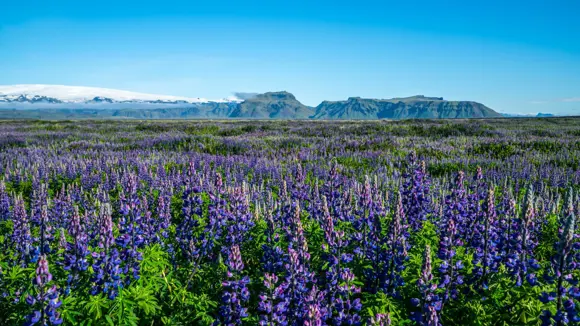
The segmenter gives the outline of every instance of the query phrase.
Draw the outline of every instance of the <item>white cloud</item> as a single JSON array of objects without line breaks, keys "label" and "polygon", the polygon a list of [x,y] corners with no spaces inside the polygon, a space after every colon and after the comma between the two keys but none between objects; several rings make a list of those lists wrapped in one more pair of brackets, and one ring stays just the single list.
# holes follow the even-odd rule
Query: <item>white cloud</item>
[{"label": "white cloud", "polygon": [[580,102],[580,97],[577,97],[573,98],[566,98],[559,100],[562,102]]}]

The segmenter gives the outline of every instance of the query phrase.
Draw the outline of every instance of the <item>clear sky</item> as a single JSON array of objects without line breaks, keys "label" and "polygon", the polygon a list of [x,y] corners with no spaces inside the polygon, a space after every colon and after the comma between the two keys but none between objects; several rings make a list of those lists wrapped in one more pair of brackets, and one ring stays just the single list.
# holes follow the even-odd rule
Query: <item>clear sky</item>
[{"label": "clear sky", "polygon": [[476,1],[368,1],[364,0],[352,1],[171,1],[167,0],[113,1],[7,0],[0,3],[0,84],[57,84],[116,88],[125,90],[194,97],[222,98],[238,92],[290,91],[305,104],[316,105],[323,100],[341,100],[351,96],[386,98],[416,95],[439,96],[453,100],[472,100],[481,102],[500,112],[519,113],[550,112],[560,114],[580,114],[580,0]]}]

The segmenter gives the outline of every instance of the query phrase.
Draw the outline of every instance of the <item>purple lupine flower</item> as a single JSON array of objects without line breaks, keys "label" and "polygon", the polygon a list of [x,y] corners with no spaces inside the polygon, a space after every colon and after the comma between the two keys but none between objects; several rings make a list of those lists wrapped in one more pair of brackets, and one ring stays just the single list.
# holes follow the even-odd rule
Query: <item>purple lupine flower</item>
[{"label": "purple lupine flower", "polygon": [[248,316],[246,304],[247,304],[250,295],[247,286],[249,284],[250,280],[248,276],[241,276],[244,266],[241,255],[240,250],[238,245],[234,245],[229,249],[229,254],[226,260],[226,264],[228,268],[227,276],[227,280],[222,283],[223,288],[222,301],[219,314],[221,323],[227,325],[242,325],[242,320]]},{"label": "purple lupine flower", "polygon": [[457,248],[463,244],[457,225],[462,225],[466,216],[466,210],[467,205],[463,183],[464,174],[461,170],[457,175],[455,186],[450,195],[446,197],[440,237],[438,256],[441,261],[439,268],[440,277],[441,281],[439,287],[444,289],[443,302],[456,298],[458,293],[457,287],[463,284],[463,277],[460,272],[463,267],[461,260],[454,260]]},{"label": "purple lupine flower", "polygon": [[527,188],[522,209],[519,217],[515,223],[516,230],[512,233],[512,239],[514,243],[514,249],[511,253],[506,264],[511,273],[515,279],[517,286],[521,286],[525,278],[533,284],[535,280],[534,274],[532,273],[533,269],[539,268],[538,262],[534,258],[533,251],[537,244],[537,229],[539,226],[535,224],[535,219],[534,194],[531,182]]},{"label": "purple lupine flower", "polygon": [[48,204],[48,185],[44,183],[38,183],[35,178],[32,182],[37,184],[33,185],[34,190],[31,198],[31,219],[30,217],[31,223],[35,226],[41,225],[41,221],[42,207],[49,205]]},{"label": "purple lupine flower", "polygon": [[500,215],[498,223],[499,234],[498,247],[498,252],[502,258],[502,262],[507,265],[508,260],[513,257],[513,253],[517,248],[517,243],[512,234],[517,230],[516,207],[516,202],[509,191],[505,191],[499,207]]},{"label": "purple lupine flower", "polygon": [[287,187],[287,183],[285,179],[282,179],[281,184],[279,191],[279,196],[280,200],[282,203],[286,203],[289,199],[289,197]]},{"label": "purple lupine flower", "polygon": [[311,218],[317,221],[319,221],[320,217],[322,213],[322,209],[321,194],[319,184],[318,182],[314,182],[314,187],[311,188],[311,192],[309,195],[309,204],[307,208],[308,211]]},{"label": "purple lupine flower", "polygon": [[336,313],[336,314],[333,318],[331,315],[334,325],[360,325],[361,321],[361,317],[358,314],[362,308],[362,304],[359,298],[354,297],[362,290],[354,284],[355,276],[349,268],[344,267],[340,269],[338,289],[337,293],[334,298],[334,302],[333,307]]},{"label": "purple lupine flower", "polygon": [[289,261],[286,265],[286,275],[284,280],[275,290],[277,297],[280,298],[275,307],[276,315],[291,325],[299,324],[303,321],[303,317],[306,310],[305,303],[305,297],[309,291],[310,284],[312,283],[312,274],[303,263],[303,258],[298,251],[289,246],[288,251]]},{"label": "purple lupine flower", "polygon": [[70,285],[77,281],[78,274],[87,270],[89,265],[87,258],[90,254],[88,247],[88,237],[85,231],[84,225],[82,224],[80,215],[77,206],[75,206],[68,230],[69,235],[72,237],[72,242],[66,243],[65,257],[64,262],[64,269],[69,271],[67,282],[68,286],[66,292],[70,291]]},{"label": "purple lupine flower", "polygon": [[321,208],[322,212],[321,221],[321,226],[324,232],[324,236],[329,247],[334,247],[336,243],[335,234],[334,222],[329,210],[327,198],[323,195],[321,198],[321,204],[322,204]]},{"label": "purple lupine flower", "polygon": [[278,278],[276,274],[264,273],[264,285],[267,291],[259,296],[260,301],[258,304],[258,310],[260,313],[259,325],[263,326],[282,325],[287,325],[286,316],[284,313],[279,313],[281,312],[277,303],[282,302],[284,298],[279,296],[281,294],[276,290],[278,283]]},{"label": "purple lupine flower", "polygon": [[323,195],[321,199],[323,215],[321,219],[322,227],[324,231],[326,242],[323,246],[323,257],[328,263],[324,281],[327,302],[323,308],[327,314],[325,319],[331,319],[333,324],[338,325],[356,325],[360,323],[360,317],[358,313],[361,309],[360,298],[354,298],[360,292],[360,288],[354,285],[354,275],[346,265],[352,260],[352,255],[347,252],[348,241],[345,237],[344,231],[335,230],[332,216],[330,214],[326,197]]},{"label": "purple lupine flower", "polygon": [[466,213],[461,224],[457,225],[459,233],[464,235],[464,239],[465,245],[476,249],[482,236],[481,226],[484,222],[486,218],[486,213],[482,204],[482,203],[486,201],[488,187],[483,177],[482,169],[479,166],[476,173],[473,178],[472,182],[469,187],[469,191],[466,195],[466,204],[465,209]]},{"label": "purple lupine flower", "polygon": [[65,232],[63,228],[60,228],[59,231],[58,250],[61,251],[65,251],[67,242]]},{"label": "purple lupine flower", "polygon": [[98,224],[98,240],[99,238],[98,247],[102,250],[99,252],[94,251],[92,255],[94,259],[94,264],[92,265],[94,272],[91,281],[93,285],[90,294],[95,295],[101,292],[107,294],[108,298],[112,300],[116,298],[123,285],[121,279],[121,270],[120,266],[121,262],[120,256],[118,250],[114,248],[115,242],[113,234],[113,225],[111,213],[111,205],[107,203],[100,206],[100,210]]},{"label": "purple lupine flower", "polygon": [[[176,232],[176,240],[179,244],[183,255],[186,260],[192,264],[196,265],[200,257],[200,251],[196,244],[196,240],[193,233],[199,224],[198,219],[202,217],[202,208],[203,202],[199,188],[188,184],[185,188],[182,196],[183,202],[182,210],[183,214],[183,220],[177,225]],[[206,239],[202,233],[202,241]]]},{"label": "purple lupine flower", "polygon": [[335,299],[338,291],[337,285],[339,281],[340,265],[341,253],[345,249],[343,245],[347,243],[344,239],[344,232],[335,231],[333,219],[329,211],[326,196],[322,196],[322,209],[321,226],[324,231],[324,235],[326,242],[322,247],[323,251],[322,257],[327,263],[327,268],[325,271],[325,277],[324,282],[326,286],[327,296],[327,302],[329,317],[332,317],[333,311],[332,306],[336,303]]},{"label": "purple lupine flower", "polygon": [[64,183],[62,187],[53,201],[53,205],[51,209],[51,222],[53,222],[56,227],[61,228],[66,228],[68,224],[70,217],[73,212],[73,203],[70,194],[66,191]]},{"label": "purple lupine flower", "polygon": [[383,258],[385,262],[384,267],[384,278],[381,282],[380,287],[385,293],[395,298],[400,298],[398,288],[404,285],[404,281],[400,273],[405,269],[404,261],[408,260],[408,231],[408,227],[405,223],[404,211],[400,192],[397,193],[394,212],[388,232],[386,243],[387,247]]},{"label": "purple lupine flower", "polygon": [[306,326],[321,326],[326,323],[324,321],[327,313],[324,306],[322,304],[325,295],[323,291],[319,291],[316,285],[313,285],[311,289],[304,299],[304,304],[305,308],[303,313],[302,324]]},{"label": "purple lupine flower", "polygon": [[424,221],[431,210],[430,191],[430,180],[426,171],[426,166],[424,161],[417,163],[415,159],[415,154],[411,153],[409,156],[409,161],[411,172],[404,175],[405,179],[402,189],[402,200],[405,213],[408,223],[412,229],[415,232],[421,229]]},{"label": "purple lupine flower", "polygon": [[[456,177],[450,194],[445,197],[444,201],[442,218],[439,226],[443,233],[445,232],[448,221],[452,219],[456,228],[458,234],[464,234],[468,232],[467,226],[469,215],[468,209],[469,205],[466,190],[464,184],[465,175],[463,171],[459,171]],[[457,239],[458,245],[462,245],[464,240]]]},{"label": "purple lupine flower", "polygon": [[215,173],[214,188],[216,194],[220,194],[223,193],[223,179],[221,174],[219,173]]},{"label": "purple lupine flower", "polygon": [[111,204],[105,203],[100,206],[99,214],[98,227],[98,247],[106,250],[110,249],[114,244],[113,225]]},{"label": "purple lupine flower", "polygon": [[296,166],[294,178],[292,185],[291,191],[292,199],[295,200],[304,201],[308,199],[308,190],[306,184],[304,183],[305,179],[304,171],[301,165],[299,164]]},{"label": "purple lupine flower", "polygon": [[[43,255],[48,254],[52,251],[50,246],[51,242],[54,238],[51,223],[49,219],[48,212],[48,207],[45,205],[40,208],[40,212],[38,220],[39,226],[39,237],[37,240],[38,242],[35,251],[39,255]],[[33,262],[37,261],[33,258]]]},{"label": "purple lupine flower", "polygon": [[422,269],[420,277],[417,282],[421,298],[415,298],[411,300],[412,304],[421,309],[420,311],[414,311],[411,316],[411,319],[420,325],[431,326],[437,326],[441,325],[438,318],[438,312],[441,308],[441,301],[439,297],[435,292],[438,286],[433,280],[431,254],[431,249],[429,245],[427,245],[424,252],[423,259]]},{"label": "purple lupine flower", "polygon": [[340,199],[336,200],[333,205],[333,209],[338,212],[339,220],[344,221],[353,222],[357,221],[354,216],[354,204],[355,200],[354,189],[349,187],[343,191]]},{"label": "purple lupine flower", "polygon": [[558,217],[558,222],[561,227],[566,224],[566,220],[569,216],[571,214],[575,214],[574,203],[575,201],[573,189],[568,189],[561,211],[560,215]]},{"label": "purple lupine flower", "polygon": [[141,238],[138,240],[142,242],[142,246],[146,246],[155,243],[159,243],[159,224],[157,219],[153,217],[153,214],[149,205],[149,201],[146,195],[143,195],[140,201],[139,207],[140,213],[139,226]]},{"label": "purple lupine flower", "polygon": [[25,325],[34,325],[38,324],[43,325],[60,325],[63,321],[57,309],[61,306],[61,302],[59,299],[59,292],[55,285],[51,285],[52,281],[52,275],[49,271],[49,265],[45,255],[42,255],[38,261],[38,266],[36,270],[36,274],[33,280],[34,290],[34,295],[29,294],[26,301],[29,305],[33,307],[34,311],[26,317]]},{"label": "purple lupine flower", "polygon": [[265,291],[258,296],[260,300],[258,306],[259,316],[259,324],[263,326],[280,325],[287,325],[286,314],[283,310],[285,303],[284,293],[282,288],[279,287],[279,279],[276,273],[281,273],[285,270],[284,266],[287,262],[285,258],[285,254],[280,247],[280,237],[277,231],[277,227],[270,210],[266,208],[265,217],[267,227],[265,232],[267,241],[262,247],[264,253],[260,263],[264,272],[264,281]]},{"label": "purple lupine flower", "polygon": [[265,232],[267,241],[262,245],[263,255],[261,259],[261,265],[265,273],[270,273],[274,274],[284,272],[285,255],[280,245],[280,239],[275,222],[269,209],[266,209],[265,216],[265,220],[267,224],[267,227]]},{"label": "purple lupine flower", "polygon": [[578,252],[580,251],[580,243],[574,241],[578,237],[575,232],[576,220],[573,205],[573,190],[570,188],[565,206],[562,209],[562,214],[565,218],[560,218],[559,240],[555,245],[555,255],[551,260],[551,264],[544,276],[544,280],[549,284],[556,284],[556,293],[543,292],[539,299],[544,303],[548,303],[552,301],[556,301],[556,314],[553,316],[550,310],[544,310],[541,319],[543,325],[552,325],[555,320],[556,325],[577,324],[580,320],[574,301],[580,298],[580,290],[578,287],[578,280],[575,271],[580,268],[580,261]]},{"label": "purple lupine flower", "polygon": [[485,289],[488,287],[487,281],[488,274],[497,272],[500,258],[497,252],[497,244],[499,241],[499,236],[497,232],[495,220],[496,220],[496,215],[494,190],[490,187],[486,201],[484,203],[484,221],[478,221],[474,226],[474,235],[472,239],[472,245],[475,249],[472,262],[474,266],[472,273],[472,282],[476,282],[479,287]]},{"label": "purple lupine flower", "polygon": [[15,197],[12,215],[13,217],[13,232],[11,238],[11,240],[15,247],[15,255],[17,255],[16,260],[18,262],[24,267],[32,258],[31,256],[33,251],[32,244],[32,237],[28,218],[22,197]]},{"label": "purple lupine flower", "polygon": [[390,326],[392,323],[391,319],[389,314],[380,314],[380,313],[370,317],[368,324],[372,326]]},{"label": "purple lupine flower", "polygon": [[[217,244],[223,240],[226,229],[228,215],[227,204],[223,187],[223,180],[220,173],[216,173],[213,184],[213,190],[208,193],[210,200],[208,207],[208,215],[206,225],[198,238],[194,239],[187,235],[187,232],[192,232],[191,228],[189,231],[184,227],[186,235],[182,236],[179,240],[190,246],[190,253],[195,260],[198,261],[203,258],[211,260],[217,260],[218,254],[215,249]],[[195,207],[189,213],[192,219],[190,225],[195,226],[197,222],[195,216],[201,216],[201,207],[202,201],[200,195],[193,195],[192,200],[192,207]],[[192,193],[199,193],[200,191],[194,187]],[[184,214],[187,216],[186,208],[184,206]]]},{"label": "purple lupine flower", "polygon": [[[227,233],[225,239],[226,245],[240,244],[247,239],[249,229],[254,225],[251,212],[250,212],[248,200],[243,187],[234,189],[230,195],[229,210],[226,214]],[[226,249],[223,253],[227,253]]]},{"label": "purple lupine flower", "polygon": [[119,200],[121,217],[119,221],[119,231],[120,235],[114,241],[121,247],[120,256],[123,263],[122,267],[122,271],[125,277],[124,281],[125,285],[129,285],[132,281],[140,279],[140,262],[142,259],[142,253],[138,250],[145,245],[145,230],[146,226],[143,220],[145,215],[149,212],[145,201],[137,196],[137,181],[136,176],[132,174],[128,174],[126,178],[125,192],[121,192]]},{"label": "purple lupine flower", "polygon": [[322,187],[321,192],[327,199],[328,203],[327,203],[329,210],[334,211],[332,212],[338,216],[338,220],[344,220],[344,216],[341,216],[342,211],[340,208],[342,204],[342,197],[340,191],[343,183],[338,172],[338,168],[336,160],[332,160],[331,163],[330,169],[328,174],[328,178]]},{"label": "purple lupine flower", "polygon": [[300,259],[301,264],[304,265],[309,261],[310,255],[308,251],[308,247],[301,219],[301,210],[299,201],[295,201],[290,205],[286,205],[283,209],[282,218],[283,224],[283,228],[286,234],[286,237],[290,247],[295,248]]},{"label": "purple lupine flower", "polygon": [[10,198],[7,192],[6,187],[4,180],[0,180],[0,221],[8,220],[11,218],[10,211]]},{"label": "purple lupine flower", "polygon": [[157,232],[160,232],[162,237],[167,238],[168,235],[166,230],[168,229],[171,223],[171,195],[159,195],[158,202],[156,207],[158,220],[157,224],[158,228]]},{"label": "purple lupine flower", "polygon": [[353,252],[360,257],[369,261],[371,266],[364,270],[364,274],[366,282],[365,287],[369,291],[375,294],[384,283],[385,272],[384,265],[385,261],[384,256],[385,253],[383,249],[385,240],[382,234],[382,227],[381,218],[384,213],[381,203],[376,202],[372,196],[373,190],[367,175],[360,194],[356,211],[357,218],[354,221],[353,226],[358,232],[354,233],[353,238],[353,242],[358,244]]}]

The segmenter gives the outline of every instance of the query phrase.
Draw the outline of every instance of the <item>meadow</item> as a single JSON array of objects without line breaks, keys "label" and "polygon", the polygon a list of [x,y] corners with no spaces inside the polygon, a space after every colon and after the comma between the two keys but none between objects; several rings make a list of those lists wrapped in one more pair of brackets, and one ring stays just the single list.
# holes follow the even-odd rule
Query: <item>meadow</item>
[{"label": "meadow", "polygon": [[578,307],[580,291],[580,118],[536,119],[418,120],[394,121],[145,121],[124,120],[64,121],[0,121],[0,325],[470,325],[579,325]]}]

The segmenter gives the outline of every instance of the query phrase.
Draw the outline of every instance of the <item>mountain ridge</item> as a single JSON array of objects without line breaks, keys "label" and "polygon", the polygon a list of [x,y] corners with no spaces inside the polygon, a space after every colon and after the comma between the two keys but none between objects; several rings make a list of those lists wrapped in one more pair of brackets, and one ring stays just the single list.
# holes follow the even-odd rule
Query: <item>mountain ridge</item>
[{"label": "mountain ridge", "polygon": [[480,103],[472,101],[449,101],[445,100],[441,97],[426,97],[422,95],[409,96],[411,97],[387,99],[366,99],[358,97],[350,97],[344,101],[324,101],[314,109],[316,113],[310,118],[319,119],[402,119],[417,118],[436,119],[459,118],[472,118],[501,117],[500,114]]},{"label": "mountain ridge", "polygon": [[342,101],[324,101],[315,107],[306,106],[296,99],[294,95],[286,91],[259,93],[236,93],[236,97],[214,101],[201,98],[192,98],[131,92],[100,88],[56,85],[24,85],[0,86],[0,117],[4,118],[29,116],[45,118],[65,116],[69,118],[102,117],[119,117],[139,119],[180,119],[195,118],[218,119],[341,119],[403,119],[424,118],[428,119],[501,117],[500,114],[480,103],[472,101],[448,101],[440,97],[431,97],[420,95],[387,99],[373,99],[357,97],[350,97]]}]

